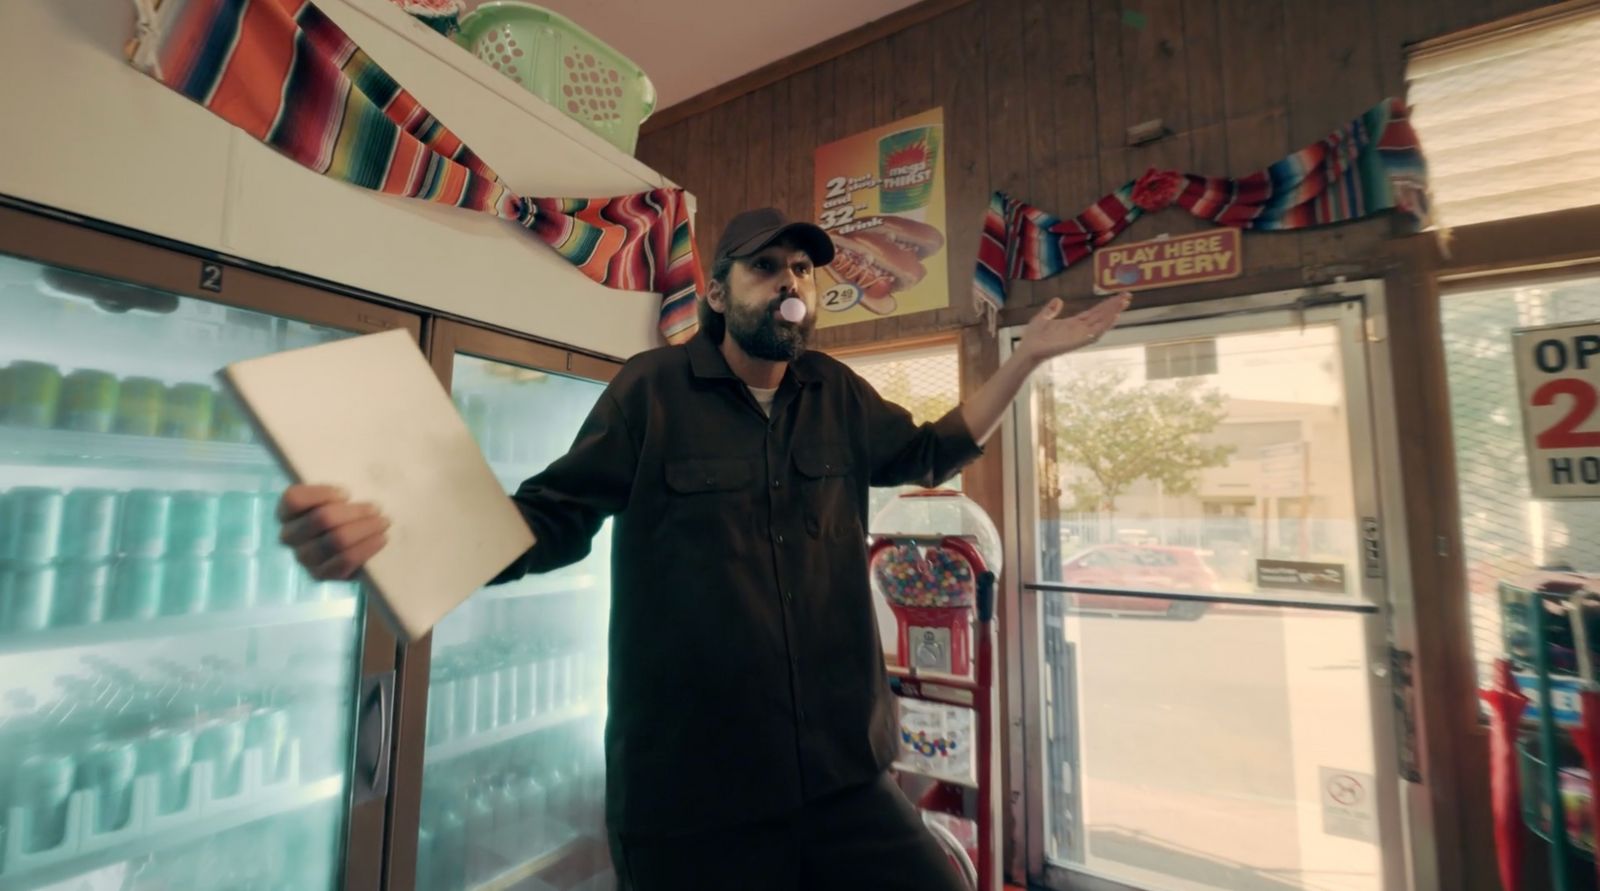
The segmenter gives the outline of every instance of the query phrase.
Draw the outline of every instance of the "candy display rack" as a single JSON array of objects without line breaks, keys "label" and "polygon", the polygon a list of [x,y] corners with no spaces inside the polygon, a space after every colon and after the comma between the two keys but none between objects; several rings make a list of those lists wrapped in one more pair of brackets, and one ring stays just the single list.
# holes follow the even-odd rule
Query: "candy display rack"
[{"label": "candy display rack", "polygon": [[999,535],[991,521],[973,501],[951,490],[927,490],[902,494],[875,517],[868,564],[874,593],[887,602],[897,621],[898,655],[889,668],[890,682],[899,700],[901,751],[894,768],[924,814],[925,820],[973,890],[998,891],[998,799],[995,793],[994,742],[998,737],[995,707],[995,583],[1001,564]]}]

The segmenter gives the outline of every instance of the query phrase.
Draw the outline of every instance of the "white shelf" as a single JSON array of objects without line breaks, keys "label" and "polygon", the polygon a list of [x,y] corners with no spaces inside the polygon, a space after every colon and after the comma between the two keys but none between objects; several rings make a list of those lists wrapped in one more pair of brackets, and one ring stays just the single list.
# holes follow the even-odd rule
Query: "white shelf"
[{"label": "white shelf", "polygon": [[540,715],[518,722],[501,726],[486,732],[473,734],[428,747],[425,751],[425,765],[444,763],[493,746],[506,741],[579,720],[599,713],[599,707],[589,704],[583,704]]},{"label": "white shelf", "polygon": [[203,839],[264,819],[301,810],[334,799],[344,791],[345,781],[343,776],[332,776],[277,794],[263,796],[237,806],[211,806],[176,825],[134,837],[125,842],[96,849],[71,858],[20,871],[0,873],[0,891],[25,891],[68,880],[98,867],[142,857],[163,850]]},{"label": "white shelf", "polygon": [[253,444],[211,442],[116,433],[94,433],[69,430],[0,426],[0,464],[40,467],[83,467],[149,470],[156,469],[219,471],[277,476],[282,472],[263,446]]},{"label": "white shelf", "polygon": [[22,632],[0,633],[0,656],[140,640],[163,639],[195,634],[209,634],[222,631],[273,627],[351,618],[356,614],[356,600],[352,596],[335,600],[180,616],[158,617],[147,620],[123,620]]},{"label": "white shelf", "polygon": [[576,850],[584,840],[584,836],[575,836],[546,851],[486,881],[471,887],[470,891],[509,891],[528,878],[535,876],[548,869]]}]

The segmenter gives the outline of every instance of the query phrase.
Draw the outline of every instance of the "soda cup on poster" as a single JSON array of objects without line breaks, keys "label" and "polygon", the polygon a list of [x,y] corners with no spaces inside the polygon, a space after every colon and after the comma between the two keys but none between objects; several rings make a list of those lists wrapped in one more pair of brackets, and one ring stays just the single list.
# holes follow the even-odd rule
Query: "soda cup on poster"
[{"label": "soda cup on poster", "polygon": [[932,198],[940,143],[941,127],[929,125],[909,128],[880,137],[878,145],[879,173],[879,209],[881,214],[895,214],[920,219]]}]

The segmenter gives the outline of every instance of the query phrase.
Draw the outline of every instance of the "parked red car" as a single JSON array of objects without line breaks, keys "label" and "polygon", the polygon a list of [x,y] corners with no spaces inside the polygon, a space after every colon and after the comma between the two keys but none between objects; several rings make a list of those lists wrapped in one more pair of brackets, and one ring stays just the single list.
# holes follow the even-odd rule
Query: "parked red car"
[{"label": "parked red car", "polygon": [[[1218,577],[1197,549],[1171,546],[1109,544],[1091,547],[1066,560],[1063,565],[1062,580],[1063,584],[1099,588],[1124,588],[1147,592],[1215,593],[1218,589]],[[1210,604],[1197,602],[1125,597],[1095,594],[1071,594],[1078,609],[1087,611],[1125,613],[1163,613],[1174,618],[1194,620],[1205,614]]]}]

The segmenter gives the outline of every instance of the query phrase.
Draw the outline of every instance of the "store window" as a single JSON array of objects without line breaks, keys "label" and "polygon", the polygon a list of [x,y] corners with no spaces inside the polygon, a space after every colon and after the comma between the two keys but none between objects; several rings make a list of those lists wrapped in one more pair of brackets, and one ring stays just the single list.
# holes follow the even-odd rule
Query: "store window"
[{"label": "store window", "polygon": [[1441,308],[1474,643],[1480,681],[1485,681],[1493,661],[1504,649],[1498,587],[1500,581],[1514,581],[1547,567],[1600,573],[1600,502],[1535,500],[1531,497],[1511,342],[1514,328],[1600,319],[1600,276],[1459,291],[1445,294]]},{"label": "store window", "polygon": [[1460,226],[1600,203],[1600,134],[1596,109],[1600,109],[1600,81],[1594,66],[1600,55],[1600,6],[1590,5],[1527,22],[1514,22],[1486,33],[1472,33],[1419,46],[1410,58],[1408,98],[1427,159],[1436,221],[1445,226]]},{"label": "store window", "polygon": [[[954,342],[933,346],[843,357],[843,361],[872,385],[883,398],[907,409],[919,424],[935,421],[960,403],[959,357]],[[904,487],[900,489],[873,489],[871,495],[869,519],[898,494],[917,487]],[[946,484],[946,488],[961,489],[960,476]]]},{"label": "store window", "polygon": [[[960,369],[956,343],[948,342],[937,345],[841,357],[844,362],[871,384],[882,397],[907,409],[918,424],[935,421],[960,403]],[[881,640],[886,654],[892,662],[898,651],[895,619],[885,603],[874,597]],[[902,492],[917,490],[916,485],[897,488],[875,488],[870,491],[868,522]],[[961,490],[961,479],[959,475],[945,484],[945,488]]]}]

